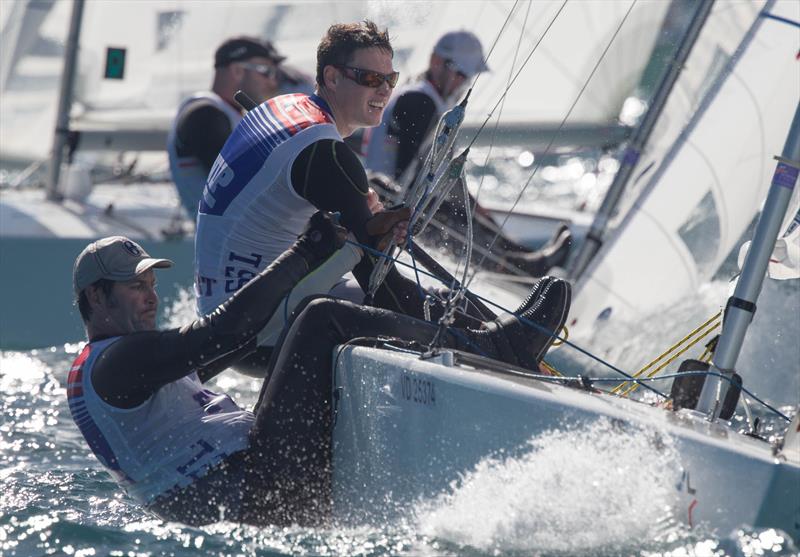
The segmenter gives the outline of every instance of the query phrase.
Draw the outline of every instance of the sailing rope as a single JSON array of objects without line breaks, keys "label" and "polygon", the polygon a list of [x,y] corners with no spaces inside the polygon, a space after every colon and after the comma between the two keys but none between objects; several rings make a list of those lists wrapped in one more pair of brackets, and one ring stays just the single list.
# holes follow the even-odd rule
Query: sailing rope
[{"label": "sailing rope", "polygon": [[[700,325],[634,374],[632,378],[638,378],[648,371],[647,378],[652,378],[695,345],[720,327],[722,311],[719,312]],[[611,390],[610,393],[625,397],[635,391],[639,386],[628,381],[624,381]],[[708,346],[702,357],[709,355],[711,350]]]},{"label": "sailing rope", "polygon": [[[440,120],[435,131],[433,143],[429,151],[421,172],[413,184],[406,192],[404,202],[405,206],[414,208],[409,224],[409,233],[406,243],[406,250],[412,240],[416,221],[430,204],[431,194],[436,194],[443,200],[446,195],[442,190],[449,186],[447,194],[462,173],[469,147],[458,157],[445,166],[444,161],[451,151],[459,129],[463,121],[467,103],[472,90],[472,86],[460,104],[445,113]],[[371,301],[387,275],[394,257],[390,259],[382,259],[377,261],[370,276],[366,299]],[[488,60],[505,29],[518,3],[516,0],[497,34],[491,48],[484,61]],[[395,253],[396,244],[393,239],[383,252],[388,255]],[[473,88],[480,74],[480,72],[473,83]],[[435,211],[431,211],[431,216]]]},{"label": "sailing rope", "polygon": [[[548,331],[536,323],[520,317],[522,323],[542,333],[554,337],[578,352],[620,375],[624,376],[627,380],[643,387],[666,400],[671,397],[646,383],[672,379],[689,376],[713,376],[725,381],[732,382],[731,377],[720,373],[709,371],[696,371],[662,375],[658,377],[635,377],[574,343]],[[571,383],[579,382],[583,386],[599,383],[618,381],[618,378],[600,377],[580,377],[564,376],[553,367],[543,361],[541,365],[550,375],[526,373],[526,376],[537,379]],[[737,385],[740,390],[772,413],[788,422],[790,418],[746,388],[742,385]],[[387,255],[369,246],[350,240],[345,241],[378,257],[388,257]],[[475,295],[479,299],[493,306],[502,312],[511,313],[513,312],[488,299]],[[437,275],[422,270],[418,271],[435,280],[445,283]],[[703,328],[706,324],[710,324],[722,314],[720,312],[695,330]],[[410,267],[412,266],[402,261],[395,261],[400,265]],[[450,329],[451,333],[458,334],[458,329]],[[470,341],[465,335],[460,337],[466,342]],[[713,350],[713,339],[707,347]],[[479,347],[474,347],[480,353]]]},{"label": "sailing rope", "polygon": [[[469,150],[494,114],[560,14],[568,0],[564,0],[557,12],[548,24],[543,33],[506,87],[497,103],[493,107],[465,150],[445,167],[444,160],[453,147],[458,131],[463,121],[466,107],[472,88],[468,90],[465,97],[460,104],[445,113],[439,121],[434,136],[434,140],[423,165],[422,170],[406,193],[404,205],[414,208],[409,224],[409,233],[406,243],[406,250],[411,242],[414,234],[422,232],[415,227],[416,221],[423,212],[431,209],[431,199],[444,198],[443,191],[447,185],[451,189],[456,179],[461,175]],[[370,277],[366,301],[371,300],[387,275],[392,261],[397,261],[395,256],[377,261]],[[517,5],[516,1],[509,14],[498,33],[491,50],[485,59],[487,62]],[[396,243],[392,240],[383,253],[387,255],[395,253]],[[490,251],[496,240],[496,235],[490,246]],[[482,256],[481,265],[488,254]],[[479,73],[473,85],[478,81]]]}]

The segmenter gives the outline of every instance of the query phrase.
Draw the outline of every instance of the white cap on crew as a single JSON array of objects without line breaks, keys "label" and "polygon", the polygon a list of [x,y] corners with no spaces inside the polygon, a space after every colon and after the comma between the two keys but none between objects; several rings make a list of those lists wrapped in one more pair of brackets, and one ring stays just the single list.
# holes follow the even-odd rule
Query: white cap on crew
[{"label": "white cap on crew", "polygon": [[453,31],[445,34],[436,43],[433,52],[444,59],[452,61],[459,71],[470,77],[489,69],[485,62],[481,43],[475,35],[468,31]]}]

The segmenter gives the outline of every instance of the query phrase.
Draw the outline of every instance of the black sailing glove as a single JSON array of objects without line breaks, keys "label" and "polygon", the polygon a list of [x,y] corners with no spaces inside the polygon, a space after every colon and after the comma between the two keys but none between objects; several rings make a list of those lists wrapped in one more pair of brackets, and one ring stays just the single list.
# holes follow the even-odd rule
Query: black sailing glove
[{"label": "black sailing glove", "polygon": [[376,214],[366,222],[365,228],[369,238],[369,243],[379,250],[384,250],[393,238],[397,244],[401,244],[405,242],[407,233],[408,221],[411,215],[411,209],[406,207],[398,207],[400,208],[384,210]]},{"label": "black sailing glove", "polygon": [[337,250],[344,245],[347,235],[347,230],[338,225],[338,214],[334,215],[327,212],[318,211],[311,217],[305,230],[298,238],[294,245],[295,249],[306,259],[310,267],[315,267],[331,256]]}]

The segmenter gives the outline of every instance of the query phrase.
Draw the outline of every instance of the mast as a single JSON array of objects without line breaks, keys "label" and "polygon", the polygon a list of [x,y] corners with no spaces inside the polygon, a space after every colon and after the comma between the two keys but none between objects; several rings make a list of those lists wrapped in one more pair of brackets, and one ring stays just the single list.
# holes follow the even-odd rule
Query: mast
[{"label": "mast", "polygon": [[[800,171],[800,105],[798,103],[781,156],[776,157],[777,163],[766,201],[755,231],[754,236],[733,295],[728,299],[722,331],[710,369],[731,379],[748,328],[756,309],[755,302],[759,296],[778,234]],[[715,376],[707,376],[697,407],[699,411],[710,413],[712,421],[719,416],[720,406],[719,401],[724,400],[730,383]]]},{"label": "mast", "polygon": [[64,150],[67,145],[69,136],[69,118],[74,92],[74,83],[76,74],[79,39],[85,0],[74,0],[65,52],[64,64],[60,86],[59,101],[53,144],[50,160],[50,166],[47,185],[47,198],[51,200],[61,200],[58,190],[58,186],[62,160],[64,155]]},{"label": "mast", "polygon": [[669,66],[657,88],[650,108],[631,136],[630,142],[623,152],[621,165],[586,235],[586,239],[572,264],[568,274],[573,281],[579,278],[602,245],[603,237],[609,221],[617,206],[628,181],[653,130],[687,59],[711,11],[714,1],[710,0],[700,2],[687,30],[684,35],[672,62]]}]

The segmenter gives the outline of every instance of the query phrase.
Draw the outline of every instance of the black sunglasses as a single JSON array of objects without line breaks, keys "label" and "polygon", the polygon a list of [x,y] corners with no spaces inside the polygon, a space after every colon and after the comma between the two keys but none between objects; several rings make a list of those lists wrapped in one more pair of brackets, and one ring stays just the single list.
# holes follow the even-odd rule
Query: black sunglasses
[{"label": "black sunglasses", "polygon": [[[371,88],[378,88],[385,82],[392,88],[396,87],[399,77],[399,72],[393,72],[389,74],[384,74],[377,72],[344,65],[333,65],[342,70],[344,76],[360,85]],[[352,75],[347,74],[349,69]]]},{"label": "black sunglasses", "polygon": [[246,69],[254,71],[267,78],[272,78],[277,77],[278,73],[278,67],[265,64],[260,64],[249,62],[244,62],[240,64]]}]

